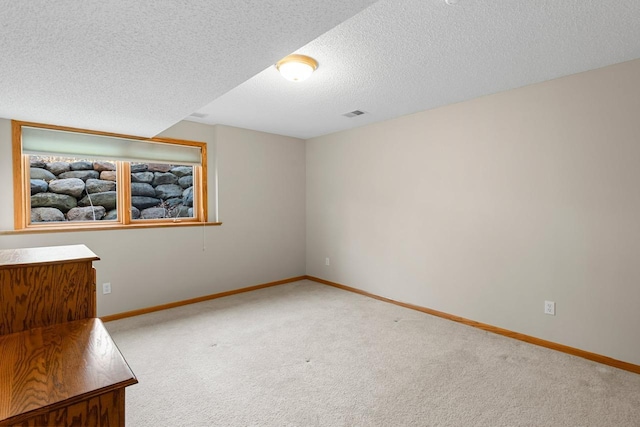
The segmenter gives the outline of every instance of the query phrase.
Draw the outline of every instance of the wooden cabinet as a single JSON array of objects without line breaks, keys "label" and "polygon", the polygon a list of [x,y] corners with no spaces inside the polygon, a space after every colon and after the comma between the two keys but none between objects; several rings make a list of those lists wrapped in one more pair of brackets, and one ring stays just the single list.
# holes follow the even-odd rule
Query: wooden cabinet
[{"label": "wooden cabinet", "polygon": [[8,250],[0,250],[0,336],[22,331],[96,316],[95,271],[91,262],[100,259],[84,245],[67,246]]},{"label": "wooden cabinet", "polygon": [[0,251],[0,426],[124,426],[124,387],[138,382],[96,314],[95,289],[95,272],[91,263],[99,258],[83,245]]}]

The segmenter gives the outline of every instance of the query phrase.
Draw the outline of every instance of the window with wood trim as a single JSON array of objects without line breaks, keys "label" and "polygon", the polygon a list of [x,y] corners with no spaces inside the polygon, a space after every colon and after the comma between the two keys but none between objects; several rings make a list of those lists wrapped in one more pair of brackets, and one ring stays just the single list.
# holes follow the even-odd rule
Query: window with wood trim
[{"label": "window with wood trim", "polygon": [[162,138],[145,138],[23,122],[13,121],[14,202],[16,230],[32,229],[47,230],[148,226],[195,225],[207,222],[206,166],[206,143]]}]

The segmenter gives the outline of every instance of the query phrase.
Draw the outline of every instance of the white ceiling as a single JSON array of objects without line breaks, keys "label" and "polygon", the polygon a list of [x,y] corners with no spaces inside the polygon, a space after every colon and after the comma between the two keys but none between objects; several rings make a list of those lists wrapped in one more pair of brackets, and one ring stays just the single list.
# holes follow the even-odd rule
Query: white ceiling
[{"label": "white ceiling", "polygon": [[144,136],[152,136],[164,130],[298,48],[370,5],[375,0],[225,0],[0,0],[0,117]]},{"label": "white ceiling", "polygon": [[[287,82],[271,67],[197,111],[208,115],[204,120],[189,118],[195,121],[225,124],[303,138],[309,138],[514,88],[633,59],[640,58],[640,0],[597,1],[593,0],[460,0],[454,5],[447,5],[444,0],[382,0],[297,50],[318,60],[319,67],[309,80],[299,83]],[[357,109],[365,111],[365,115],[347,119],[343,114]]]},{"label": "white ceiling", "polygon": [[[0,0],[0,117],[146,136],[154,135],[195,112],[208,115],[203,119],[188,117],[192,121],[229,125],[304,138],[317,136],[629,60],[640,58],[640,0],[460,0],[453,6],[442,0],[247,0],[243,1],[149,0],[80,0]],[[321,65],[308,81],[294,84],[279,76],[272,63],[294,51],[315,57]],[[358,109],[368,113],[348,119],[343,114]]]}]

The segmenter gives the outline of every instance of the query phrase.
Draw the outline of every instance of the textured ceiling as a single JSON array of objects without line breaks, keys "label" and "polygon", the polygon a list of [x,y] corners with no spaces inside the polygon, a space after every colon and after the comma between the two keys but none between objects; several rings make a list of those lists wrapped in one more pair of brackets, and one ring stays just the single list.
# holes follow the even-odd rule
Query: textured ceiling
[{"label": "textured ceiling", "polygon": [[[444,0],[224,0],[82,0],[0,0],[0,117],[146,136],[153,136],[195,112],[207,115],[202,119],[188,118],[202,123],[223,124],[305,138],[321,135],[637,58],[640,58],[640,0],[620,0],[613,2],[590,0],[463,0],[448,6]],[[271,63],[294,51],[315,57],[321,66],[307,82],[293,83],[281,78]],[[349,119],[342,115],[358,108],[367,114]]]},{"label": "textured ceiling", "polygon": [[[382,0],[297,50],[318,60],[320,68],[304,83],[292,83],[280,77],[272,66],[198,111],[208,116],[194,121],[218,123],[304,138],[317,136],[551,79],[633,59],[640,58],[640,0],[620,0],[613,2],[586,0],[460,0],[455,5],[447,5],[444,0]],[[343,114],[357,109],[365,111],[365,115],[347,119]]]},{"label": "textured ceiling", "polygon": [[201,0],[0,0],[0,117],[146,136],[157,134],[251,77],[282,57],[292,52],[371,4],[374,0],[231,0],[223,1]]}]

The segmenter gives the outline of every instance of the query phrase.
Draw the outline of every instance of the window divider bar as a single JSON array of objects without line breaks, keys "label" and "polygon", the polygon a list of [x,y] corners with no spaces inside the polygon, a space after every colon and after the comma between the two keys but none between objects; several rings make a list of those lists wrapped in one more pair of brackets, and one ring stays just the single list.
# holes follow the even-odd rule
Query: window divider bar
[{"label": "window divider bar", "polygon": [[12,160],[14,193],[14,229],[20,229],[25,228],[27,224],[25,223],[26,213],[28,208],[27,201],[27,194],[30,198],[30,190],[28,194],[25,188],[31,188],[26,186],[28,180],[28,176],[22,174],[22,170],[28,166],[26,156],[22,156],[21,129],[20,124],[12,121]]},{"label": "window divider bar", "polygon": [[131,197],[131,193],[130,189],[131,185],[131,171],[129,162],[118,161],[117,164],[118,185],[117,190],[117,202],[118,218],[123,225],[127,225],[131,223],[131,208],[130,203]]}]

